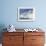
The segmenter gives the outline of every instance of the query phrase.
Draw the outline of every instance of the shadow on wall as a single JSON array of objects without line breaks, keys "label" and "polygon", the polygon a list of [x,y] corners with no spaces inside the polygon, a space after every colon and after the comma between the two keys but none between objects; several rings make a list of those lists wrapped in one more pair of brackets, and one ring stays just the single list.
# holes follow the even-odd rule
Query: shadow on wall
[{"label": "shadow on wall", "polygon": [[3,29],[7,27],[3,24],[0,24],[0,43],[2,43],[2,36],[4,35],[1,33],[7,31]]}]

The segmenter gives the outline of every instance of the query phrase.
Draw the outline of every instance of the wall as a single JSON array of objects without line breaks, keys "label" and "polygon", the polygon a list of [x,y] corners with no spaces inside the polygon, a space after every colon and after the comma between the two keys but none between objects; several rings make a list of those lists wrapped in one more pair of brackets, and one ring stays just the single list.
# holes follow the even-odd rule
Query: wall
[{"label": "wall", "polygon": [[[1,9],[0,20],[0,26],[1,24],[6,26],[10,24],[12,24],[17,28],[27,28],[31,27],[29,28],[34,27],[39,27],[39,25],[42,27],[46,28],[46,7],[45,3],[46,5],[46,0],[0,0],[1,7],[0,5]],[[36,10],[36,15],[35,13],[36,17],[36,20],[33,22],[18,22],[17,19],[17,8],[20,7],[34,7]]]}]

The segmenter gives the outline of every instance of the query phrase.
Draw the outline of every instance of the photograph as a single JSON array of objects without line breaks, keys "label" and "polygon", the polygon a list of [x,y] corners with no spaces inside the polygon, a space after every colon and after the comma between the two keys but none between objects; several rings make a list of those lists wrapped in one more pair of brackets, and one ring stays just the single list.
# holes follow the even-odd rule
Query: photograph
[{"label": "photograph", "polygon": [[35,8],[27,7],[19,7],[18,10],[18,21],[34,21],[35,19]]},{"label": "photograph", "polygon": [[46,46],[46,0],[0,0],[0,46]]}]

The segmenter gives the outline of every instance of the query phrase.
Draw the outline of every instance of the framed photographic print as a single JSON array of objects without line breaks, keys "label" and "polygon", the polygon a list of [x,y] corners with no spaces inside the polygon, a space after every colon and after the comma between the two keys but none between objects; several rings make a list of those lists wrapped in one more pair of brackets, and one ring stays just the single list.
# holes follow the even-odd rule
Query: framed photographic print
[{"label": "framed photographic print", "polygon": [[18,10],[18,21],[35,21],[35,8],[27,7],[19,7]]}]

